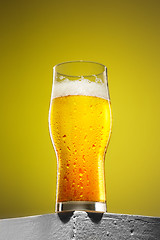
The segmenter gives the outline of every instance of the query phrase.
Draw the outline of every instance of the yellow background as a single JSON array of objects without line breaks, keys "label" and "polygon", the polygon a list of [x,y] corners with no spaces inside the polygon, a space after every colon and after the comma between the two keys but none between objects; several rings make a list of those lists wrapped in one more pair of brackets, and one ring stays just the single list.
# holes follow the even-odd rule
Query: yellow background
[{"label": "yellow background", "polygon": [[160,40],[160,24],[159,0],[141,1],[114,1],[91,1],[87,0],[75,1],[47,1],[36,0],[22,1],[18,0],[12,1],[1,1],[1,12],[0,16],[1,32],[0,44],[1,48],[0,94],[1,112],[0,124],[1,128],[0,153],[0,218],[24,216],[54,212],[56,183],[56,160],[48,130],[48,115],[52,84],[52,68],[55,64],[65,61],[81,59],[95,61],[105,64],[108,69],[109,85],[113,115],[113,131],[106,159],[106,175],[108,212],[125,213],[160,216],[160,146],[159,142],[160,130],[159,124],[160,120],[160,81],[159,76],[160,50],[159,46]]}]

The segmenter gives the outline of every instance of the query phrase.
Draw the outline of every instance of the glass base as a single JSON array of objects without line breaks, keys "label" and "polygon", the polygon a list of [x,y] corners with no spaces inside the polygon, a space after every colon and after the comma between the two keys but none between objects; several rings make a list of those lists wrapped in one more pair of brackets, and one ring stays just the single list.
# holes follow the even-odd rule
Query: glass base
[{"label": "glass base", "polygon": [[106,212],[107,208],[106,210],[106,203],[101,202],[97,202],[81,201],[71,201],[67,202],[59,202],[56,204],[56,208],[55,212],[60,212],[75,211],[79,211],[94,212],[98,212],[102,213]]}]

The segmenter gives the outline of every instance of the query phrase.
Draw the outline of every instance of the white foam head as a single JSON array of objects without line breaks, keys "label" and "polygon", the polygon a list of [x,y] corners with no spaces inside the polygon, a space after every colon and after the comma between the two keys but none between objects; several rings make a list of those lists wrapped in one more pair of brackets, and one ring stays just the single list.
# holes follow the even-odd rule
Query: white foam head
[{"label": "white foam head", "polygon": [[103,83],[101,79],[97,79],[97,81],[95,82],[93,82],[87,79],[82,78],[77,80],[72,81],[68,79],[64,79],[63,81],[55,81],[53,86],[52,95],[52,99],[54,98],[71,95],[78,95],[93,96],[106,99],[109,100],[109,95],[108,91],[107,84]]}]

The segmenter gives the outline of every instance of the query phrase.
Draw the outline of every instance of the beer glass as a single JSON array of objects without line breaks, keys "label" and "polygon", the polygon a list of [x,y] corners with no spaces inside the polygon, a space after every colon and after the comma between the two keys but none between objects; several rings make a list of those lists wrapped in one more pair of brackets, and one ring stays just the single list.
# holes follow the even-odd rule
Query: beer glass
[{"label": "beer glass", "polygon": [[95,212],[106,212],[106,201],[105,182],[104,163],[105,155],[111,133],[111,125],[112,121],[111,114],[111,109],[107,77],[107,68],[103,65],[95,62],[81,61],[74,61],[61,63],[53,67],[53,82],[49,116],[49,126],[51,139],[56,153],[57,161],[57,178],[56,201],[56,212],[70,211],[79,210]]}]

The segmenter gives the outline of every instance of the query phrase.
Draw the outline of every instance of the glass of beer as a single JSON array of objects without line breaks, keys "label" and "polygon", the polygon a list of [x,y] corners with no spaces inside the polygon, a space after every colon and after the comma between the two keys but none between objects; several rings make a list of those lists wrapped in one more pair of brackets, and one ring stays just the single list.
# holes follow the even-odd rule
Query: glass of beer
[{"label": "glass of beer", "polygon": [[59,212],[79,210],[90,212],[106,212],[105,170],[104,172],[105,156],[111,133],[112,118],[111,115],[111,107],[108,87],[107,72],[106,66],[95,62],[81,61],[74,61],[61,63],[53,67],[53,82],[49,116],[49,126],[51,138],[56,153],[57,161],[57,178],[56,201],[56,207],[55,211]]}]

